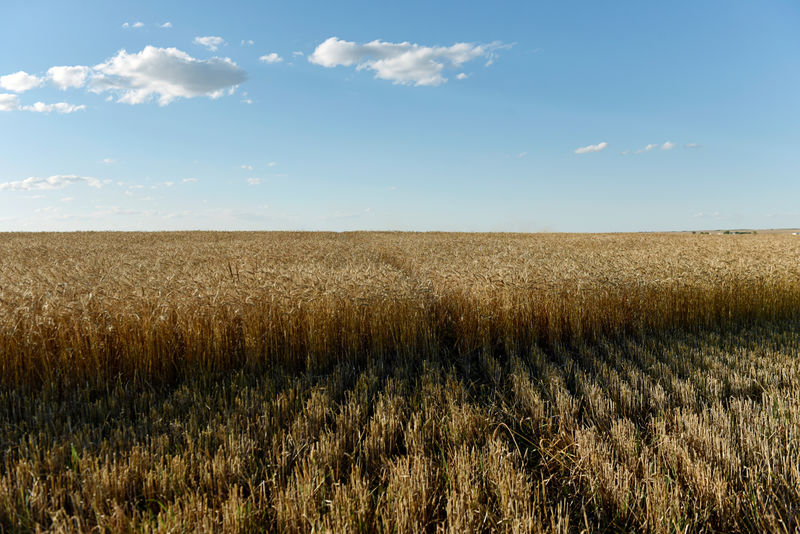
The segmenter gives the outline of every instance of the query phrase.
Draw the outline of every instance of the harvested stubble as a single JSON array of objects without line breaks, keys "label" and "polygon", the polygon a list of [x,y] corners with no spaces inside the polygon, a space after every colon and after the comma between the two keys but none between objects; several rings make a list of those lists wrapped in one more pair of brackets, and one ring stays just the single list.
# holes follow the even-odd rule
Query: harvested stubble
[{"label": "harvested stubble", "polygon": [[6,408],[0,418],[0,529],[223,530],[457,530],[554,531],[610,529],[663,532],[682,530],[795,531],[800,513],[800,367],[798,360],[800,295],[800,243],[793,236],[340,234],[182,233],[7,235],[0,237],[0,404]]}]

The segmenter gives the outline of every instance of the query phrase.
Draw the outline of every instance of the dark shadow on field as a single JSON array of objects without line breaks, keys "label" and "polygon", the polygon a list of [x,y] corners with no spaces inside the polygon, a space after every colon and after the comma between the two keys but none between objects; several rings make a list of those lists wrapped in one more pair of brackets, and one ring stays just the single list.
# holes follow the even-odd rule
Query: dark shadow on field
[{"label": "dark shadow on field", "polygon": [[125,384],[31,393],[6,388],[0,395],[0,451],[0,525],[7,531],[74,526],[119,529],[145,525],[165,529],[179,525],[189,530],[205,522],[221,530],[307,531],[311,529],[433,531],[440,527],[463,531],[698,530],[797,529],[800,493],[795,483],[800,429],[799,322],[790,321],[733,328],[610,339],[589,345],[536,347],[522,355],[476,351],[428,357],[368,357],[337,363],[277,364],[190,377],[171,385]]}]

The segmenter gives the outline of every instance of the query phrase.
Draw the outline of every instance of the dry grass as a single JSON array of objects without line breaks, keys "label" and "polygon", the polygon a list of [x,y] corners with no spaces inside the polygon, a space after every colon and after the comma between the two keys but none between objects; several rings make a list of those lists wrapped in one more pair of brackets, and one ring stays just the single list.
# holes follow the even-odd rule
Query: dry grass
[{"label": "dry grass", "polygon": [[675,531],[797,531],[800,512],[800,240],[790,235],[544,235],[175,233],[171,234],[0,235],[0,407],[0,531],[56,530],[361,531],[504,531],[517,532],[602,530]]}]

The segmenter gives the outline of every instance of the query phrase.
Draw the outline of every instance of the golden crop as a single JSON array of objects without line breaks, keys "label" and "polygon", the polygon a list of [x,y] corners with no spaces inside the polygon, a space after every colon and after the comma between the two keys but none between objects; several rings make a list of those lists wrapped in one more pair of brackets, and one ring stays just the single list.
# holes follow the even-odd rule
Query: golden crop
[{"label": "golden crop", "polygon": [[800,512],[800,240],[790,235],[568,235],[352,233],[204,233],[90,234],[10,234],[0,236],[0,513],[0,530],[137,530],[523,531],[638,530],[797,531]]}]

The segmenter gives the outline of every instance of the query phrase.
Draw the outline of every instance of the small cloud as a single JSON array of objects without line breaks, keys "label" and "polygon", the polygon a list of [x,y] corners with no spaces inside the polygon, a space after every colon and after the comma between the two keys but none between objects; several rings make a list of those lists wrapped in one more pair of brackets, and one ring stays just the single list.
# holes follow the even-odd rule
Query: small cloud
[{"label": "small cloud", "polygon": [[527,156],[528,153],[525,151],[516,155],[517,160],[518,159],[521,159]]},{"label": "small cloud", "polygon": [[241,40],[241,46],[250,46],[254,45],[254,41],[251,39],[247,40]]},{"label": "small cloud", "polygon": [[4,89],[19,93],[21,93],[39,86],[43,83],[44,79],[28,73],[24,71],[18,71],[16,73],[0,76],[0,87]]},{"label": "small cloud", "polygon": [[594,145],[589,145],[584,147],[580,147],[574,150],[574,154],[583,154],[599,152],[605,149],[610,145],[606,142],[602,142]]},{"label": "small cloud", "polygon": [[208,48],[211,52],[216,51],[219,47],[224,45],[225,43],[224,39],[218,36],[198,36],[194,38],[193,43]]},{"label": "small cloud", "polygon": [[636,155],[637,154],[648,152],[652,150],[658,146],[657,144],[648,144],[643,148],[635,151]]},{"label": "small cloud", "polygon": [[301,51],[295,51],[291,54],[295,57],[300,57],[304,56],[304,53]]},{"label": "small cloud", "polygon": [[248,184],[253,185],[258,185],[261,183],[261,179],[259,178],[248,178],[247,181]]},{"label": "small cloud", "polygon": [[174,182],[170,181],[166,181],[162,184],[166,187],[172,187],[174,184]]},{"label": "small cloud", "polygon": [[248,97],[248,93],[247,92],[243,92],[241,102],[250,105],[248,104],[252,104],[255,102],[250,98]]},{"label": "small cloud", "polygon": [[63,102],[48,104],[41,102],[37,102],[29,106],[23,106],[19,109],[41,113],[49,113],[54,111],[58,113],[66,114],[87,109],[85,105],[74,105]]},{"label": "small cloud", "polygon": [[168,21],[160,25],[161,28],[168,29],[173,27],[172,23]]},{"label": "small cloud", "polygon": [[116,162],[114,159],[110,158],[104,158],[102,161],[104,164],[109,165],[116,163]]},{"label": "small cloud", "polygon": [[19,109],[19,100],[18,96],[14,94],[0,93],[0,111],[14,111]]},{"label": "small cloud", "polygon": [[467,74],[462,72],[462,73],[457,74],[456,78],[459,80],[464,80],[468,78],[470,76]]},{"label": "small cloud", "polygon": [[622,155],[627,155],[629,154],[629,150],[625,150],[619,153]]},{"label": "small cloud", "polygon": [[64,197],[59,200],[62,202],[70,202],[74,200],[74,197]]},{"label": "small cloud", "polygon": [[82,87],[85,83],[90,71],[89,67],[85,66],[56,66],[48,69],[47,74],[48,79],[56,86],[63,90],[70,88],[75,88]]},{"label": "small cloud", "polygon": [[97,93],[107,91],[119,94],[117,101],[130,104],[138,104],[146,102],[157,95],[159,104],[165,106],[177,98],[190,98],[204,96],[214,99],[231,92],[248,78],[246,72],[229,59],[216,57],[206,60],[199,60],[176,48],[158,48],[147,45],[141,52],[128,54],[125,50],[119,51],[116,56],[94,67],[90,87],[91,91]]},{"label": "small cloud", "polygon": [[144,26],[144,25],[142,22],[138,22],[138,21],[131,26],[134,28],[140,28]]},{"label": "small cloud", "polygon": [[199,179],[195,178],[185,178],[180,182],[185,184],[188,183],[197,183]]},{"label": "small cloud", "polygon": [[23,180],[10,182],[0,183],[0,190],[19,191],[49,190],[60,189],[72,184],[79,183],[85,183],[91,187],[102,188],[102,182],[96,178],[73,175],[55,175],[46,178],[36,177],[30,177]]},{"label": "small cloud", "polygon": [[252,171],[254,167],[252,165],[244,164],[243,164],[239,167],[241,168],[250,171]]},{"label": "small cloud", "polygon": [[688,143],[683,146],[687,149],[697,149],[702,147],[702,145],[695,143]]},{"label": "small cloud", "polygon": [[273,167],[276,166],[276,162],[272,161],[274,162],[269,162],[268,165],[269,167]]},{"label": "small cloud", "polygon": [[676,145],[675,143],[668,141],[661,145],[661,150],[669,150],[673,149]]},{"label": "small cloud", "polygon": [[267,54],[260,57],[259,60],[265,63],[269,63],[269,64],[282,62],[283,60],[277,53],[273,52],[268,54]]},{"label": "small cloud", "polygon": [[122,25],[122,28],[127,28],[125,29],[129,28],[130,24],[128,22],[124,22]]},{"label": "small cloud", "polygon": [[439,86],[448,80],[443,74],[445,67],[460,68],[464,63],[480,58],[488,58],[487,65],[494,61],[494,51],[507,46],[497,42],[488,44],[456,43],[448,47],[442,46],[425,46],[408,42],[395,43],[376,40],[362,44],[331,37],[318,45],[308,59],[311,63],[330,68],[339,66],[354,67],[358,70],[373,70],[376,78],[392,81],[393,84],[421,86]]}]

